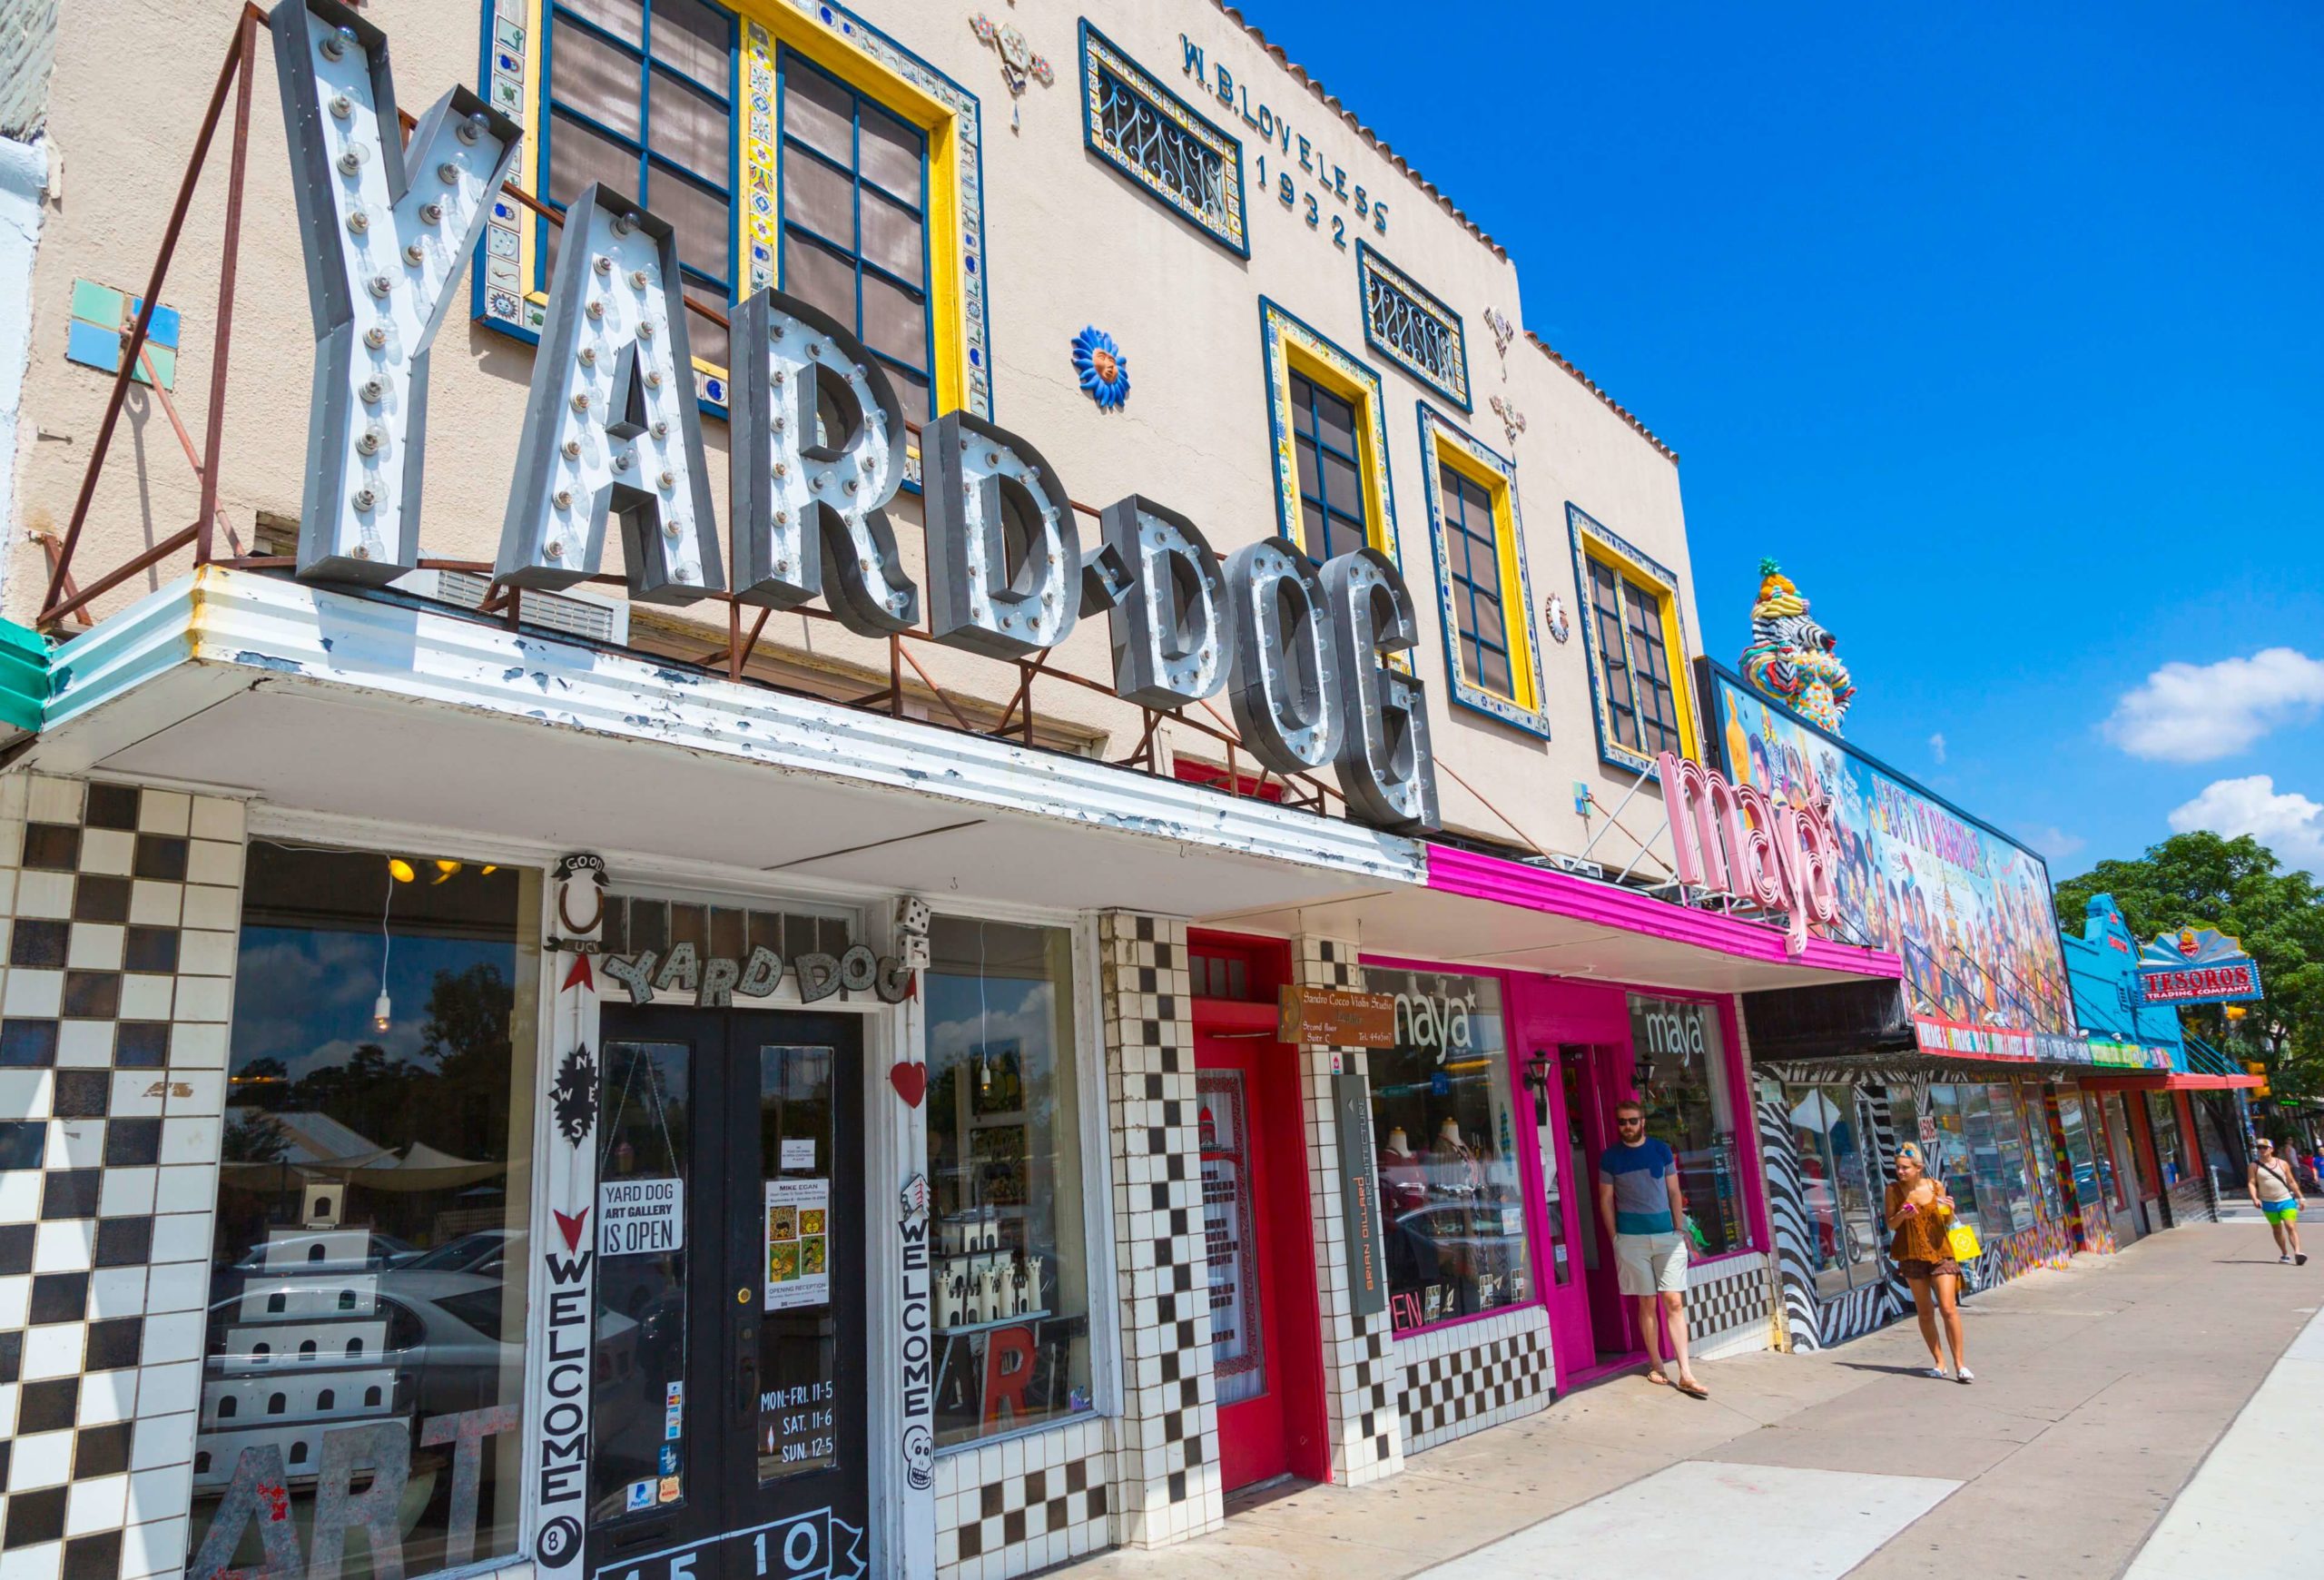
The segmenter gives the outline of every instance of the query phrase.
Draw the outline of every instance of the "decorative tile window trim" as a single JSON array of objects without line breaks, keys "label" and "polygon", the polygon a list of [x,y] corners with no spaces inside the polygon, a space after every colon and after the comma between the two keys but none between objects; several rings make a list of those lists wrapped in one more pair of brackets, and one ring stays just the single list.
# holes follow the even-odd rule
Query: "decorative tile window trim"
[{"label": "decorative tile window trim", "polygon": [[[1242,144],[1213,123],[1133,61],[1084,17],[1080,25],[1080,74],[1086,146],[1172,210],[1239,256],[1249,257]],[[1143,103],[1164,124],[1163,131],[1174,130],[1220,163],[1220,209],[1216,212],[1175,191],[1141,163],[1134,152],[1108,136],[1102,123],[1103,82],[1108,75]]]},{"label": "decorative tile window trim", "polygon": [[[1456,703],[1548,740],[1552,735],[1542,685],[1539,645],[1533,631],[1533,603],[1516,490],[1513,461],[1499,454],[1423,402],[1417,402],[1422,459],[1428,470],[1427,491],[1449,692]],[[1453,469],[1482,481],[1492,478],[1497,549],[1504,545],[1502,564],[1514,558],[1514,583],[1504,580],[1502,598],[1509,617],[1512,675],[1519,681],[1519,698],[1504,697],[1470,681],[1459,661],[1454,579],[1436,469],[1440,458],[1450,454]]]},{"label": "decorative tile window trim", "polygon": [[[977,95],[846,7],[825,0],[764,0],[764,12],[793,14],[776,25],[756,15],[737,14],[740,35],[733,94],[735,183],[732,189],[737,265],[734,284],[755,290],[775,281],[780,203],[773,114],[776,53],[787,43],[825,65],[833,57],[862,69],[875,98],[880,79],[900,82],[949,115],[951,145],[939,160],[931,135],[930,212],[931,253],[939,259],[957,252],[958,272],[931,275],[931,313],[938,331],[937,405],[940,410],[957,408],[989,420],[993,416],[990,308],[986,287],[980,102]],[[542,257],[542,219],[504,196],[497,199],[472,275],[472,317],[487,327],[535,345],[545,316],[546,294],[527,280],[527,262]],[[543,122],[543,0],[494,0],[483,9],[480,76],[495,106],[534,133]],[[726,415],[724,381],[704,371],[702,405],[713,415]],[[537,136],[527,175],[537,191],[546,185],[546,140]],[[951,178],[940,188],[934,180],[940,166]]]},{"label": "decorative tile window trim", "polygon": [[1280,536],[1301,544],[1299,490],[1289,380],[1295,361],[1355,397],[1362,409],[1358,419],[1365,448],[1364,486],[1367,491],[1367,522],[1374,542],[1401,571],[1403,565],[1395,521],[1391,469],[1383,414],[1384,389],[1381,375],[1270,299],[1262,295],[1259,304]]},{"label": "decorative tile window trim", "polygon": [[[1464,325],[1460,314],[1403,272],[1365,242],[1358,240],[1357,270],[1366,343],[1464,412],[1472,412]],[[1414,346],[1429,344],[1438,348],[1433,358]],[[1400,322],[1408,332],[1396,332]]]},{"label": "decorative tile window trim", "polygon": [[1677,575],[1569,500],[1566,505],[1572,547],[1576,592],[1575,622],[1581,630],[1600,759],[1610,765],[1659,780],[1655,758],[1623,746],[1612,736],[1601,678],[1593,604],[1589,594],[1588,564],[1592,545],[1618,569],[1635,569],[1642,579],[1655,583],[1667,600],[1665,626],[1672,663],[1671,686],[1685,755],[1695,756],[1699,750],[1687,657],[1684,619]]}]

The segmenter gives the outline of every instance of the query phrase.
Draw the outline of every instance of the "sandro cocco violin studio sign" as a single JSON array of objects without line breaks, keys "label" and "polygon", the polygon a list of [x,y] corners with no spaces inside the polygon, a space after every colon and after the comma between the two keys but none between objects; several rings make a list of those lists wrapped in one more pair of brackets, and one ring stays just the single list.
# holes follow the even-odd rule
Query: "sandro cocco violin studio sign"
[{"label": "sandro cocco violin studio sign", "polygon": [[[731,584],[713,507],[674,233],[670,223],[604,184],[589,184],[567,207],[497,556],[496,579],[516,588],[561,588],[599,573],[608,528],[617,528],[631,599],[681,604],[717,592],[778,611],[821,600],[850,631],[879,637],[919,626],[922,591],[906,572],[887,510],[903,480],[907,431],[890,380],[852,331],[809,304],[766,288],[734,309],[730,479]],[[1315,565],[1287,538],[1268,537],[1218,558],[1196,523],[1140,494],[1102,510],[1098,543],[1084,548],[1062,479],[1029,441],[957,410],[923,435],[928,628],[935,640],[1004,659],[1033,659],[1064,641],[1082,617],[1109,619],[1116,693],[1142,706],[1175,711],[1226,689],[1245,748],[1283,775],[1334,770],[1353,817],[1391,831],[1433,829],[1439,817],[1423,686],[1385,662],[1418,640],[1412,600],[1393,562],[1367,547]],[[522,129],[465,87],[454,87],[401,139],[384,33],[335,0],[284,0],[271,26],[317,343],[297,574],[304,581],[385,585],[418,567],[429,348],[517,154]]]}]

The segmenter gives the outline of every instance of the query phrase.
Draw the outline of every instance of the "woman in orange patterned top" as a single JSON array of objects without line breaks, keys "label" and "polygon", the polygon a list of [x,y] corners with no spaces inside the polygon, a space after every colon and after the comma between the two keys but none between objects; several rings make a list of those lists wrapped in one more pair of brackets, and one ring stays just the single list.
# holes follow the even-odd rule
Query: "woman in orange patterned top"
[{"label": "woman in orange patterned top", "polygon": [[[1946,1241],[1955,1216],[1954,1203],[1942,1182],[1928,1175],[1920,1148],[1909,1142],[1900,1145],[1895,1166],[1896,1178],[1886,1189],[1886,1220],[1894,1233],[1888,1255],[1912,1289],[1919,1328],[1932,1358],[1927,1376],[1968,1384],[1974,1378],[1965,1361],[1964,1337],[1955,1300],[1961,1270]],[[1955,1368],[1948,1374],[1939,1345],[1939,1316]]]}]

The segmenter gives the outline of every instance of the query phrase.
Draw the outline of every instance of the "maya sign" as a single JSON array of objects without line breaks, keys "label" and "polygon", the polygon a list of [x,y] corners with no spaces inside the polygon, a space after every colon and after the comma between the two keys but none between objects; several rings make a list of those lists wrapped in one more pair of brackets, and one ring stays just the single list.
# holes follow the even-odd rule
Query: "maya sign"
[{"label": "maya sign", "polygon": [[[927,598],[907,571],[887,512],[905,478],[907,427],[889,378],[846,324],[770,288],[734,307],[727,556],[711,492],[672,224],[606,185],[589,184],[567,206],[495,567],[498,583],[553,590],[598,575],[615,530],[631,599],[683,604],[718,592],[777,611],[821,600],[849,630],[876,637],[927,625],[936,640],[1002,658],[1034,659],[1065,641],[1081,617],[1108,619],[1117,694],[1144,706],[1174,711],[1226,690],[1245,746],[1284,775],[1334,771],[1354,817],[1384,829],[1433,829],[1439,820],[1423,686],[1384,662],[1418,641],[1412,600],[1393,561],[1366,547],[1317,566],[1284,537],[1250,542],[1221,560],[1194,521],[1134,493],[1103,510],[1098,541],[1083,546],[1064,481],[1029,441],[964,412],[948,412],[922,433]],[[520,127],[458,86],[421,116],[408,149],[400,139],[385,34],[336,0],[284,0],[272,25],[317,345],[297,572],[302,579],[384,585],[418,568],[429,347],[518,150]]]},{"label": "maya sign", "polygon": [[2240,941],[2211,928],[2185,927],[2159,934],[2141,951],[2138,973],[2142,1002],[2149,1004],[2170,1005],[2254,1000],[2264,996],[2256,963],[2243,949]]},{"label": "maya sign", "polygon": [[1736,785],[1718,772],[1666,751],[1658,757],[1674,846],[1674,865],[1680,884],[1743,900],[1787,916],[1787,950],[1795,956],[1805,952],[1810,920],[1829,927],[1838,920],[1835,841],[1827,801],[1819,799],[1805,808],[1772,802],[1756,785]]}]

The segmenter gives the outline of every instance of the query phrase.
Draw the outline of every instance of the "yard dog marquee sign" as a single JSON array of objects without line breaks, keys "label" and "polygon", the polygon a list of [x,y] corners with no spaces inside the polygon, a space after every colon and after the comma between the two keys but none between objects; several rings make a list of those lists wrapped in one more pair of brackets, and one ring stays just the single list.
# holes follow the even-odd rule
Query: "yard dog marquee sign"
[{"label": "yard dog marquee sign", "polygon": [[[1085,551],[1063,481],[1029,442],[958,410],[924,434],[929,629],[936,640],[1002,658],[1035,658],[1066,640],[1079,617],[1109,617],[1117,693],[1139,706],[1173,711],[1226,689],[1242,743],[1267,767],[1289,775],[1333,767],[1354,817],[1395,831],[1435,827],[1437,805],[1423,686],[1383,661],[1417,642],[1412,600],[1393,561],[1366,547],[1317,566],[1280,536],[1245,545],[1221,562],[1193,521],[1134,493],[1102,511],[1100,542]],[[417,568],[429,349],[496,195],[513,170],[521,129],[461,86],[431,106],[403,145],[382,31],[335,0],[290,0],[275,10],[272,29],[317,343],[297,571],[301,579],[384,585]],[[704,454],[675,237],[670,223],[606,186],[590,184],[566,210],[494,575],[519,588],[561,588],[599,573],[608,527],[618,528],[630,597],[683,604],[729,587]],[[903,479],[906,429],[891,381],[852,332],[811,306],[769,287],[735,307],[730,498],[734,597],[775,610],[822,599],[848,629],[874,637],[914,628],[923,611],[886,512]]]},{"label": "yard dog marquee sign", "polygon": [[2239,940],[2209,927],[2186,927],[2159,934],[2141,950],[2138,973],[2142,1002],[2151,1005],[2174,1005],[2255,1000],[2264,996],[2256,963],[2243,949]]}]

